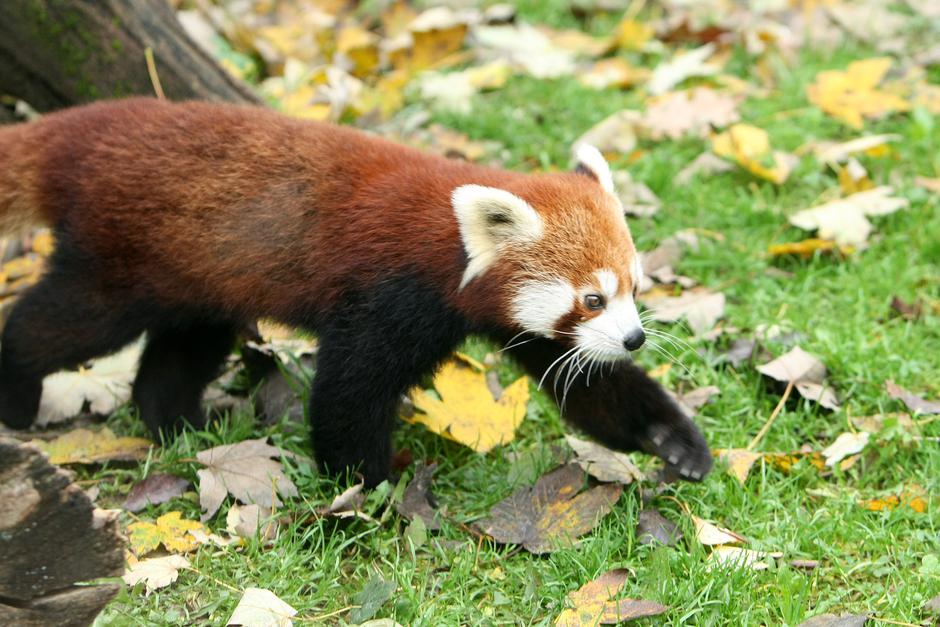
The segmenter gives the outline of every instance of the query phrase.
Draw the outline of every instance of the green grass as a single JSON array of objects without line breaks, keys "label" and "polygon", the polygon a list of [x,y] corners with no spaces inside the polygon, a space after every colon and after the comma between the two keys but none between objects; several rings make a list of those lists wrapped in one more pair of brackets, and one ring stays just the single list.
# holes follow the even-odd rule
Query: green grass
[{"label": "green grass", "polygon": [[[866,511],[856,501],[918,484],[937,497],[940,460],[937,441],[913,441],[901,435],[876,443],[852,469],[826,477],[804,462],[788,474],[758,463],[744,487],[718,467],[702,484],[673,484],[659,491],[629,486],[611,514],[576,546],[540,558],[472,536],[464,527],[486,515],[490,506],[554,466],[552,448],[566,430],[551,402],[538,393],[514,442],[484,457],[413,426],[402,425],[395,439],[416,457],[440,463],[434,490],[449,514],[442,530],[417,549],[403,536],[405,524],[393,513],[380,522],[319,520],[284,524],[271,547],[254,540],[241,550],[203,548],[192,556],[194,572],[183,572],[174,585],[144,597],[141,589],[125,589],[105,611],[100,624],[223,624],[246,586],[266,587],[299,610],[300,617],[344,625],[354,597],[374,575],[397,583],[396,593],[377,613],[406,625],[548,625],[565,606],[565,594],[612,567],[632,571],[624,594],[669,604],[669,614],[638,624],[791,625],[822,612],[855,612],[915,624],[926,619],[920,607],[940,591],[940,573],[923,565],[925,556],[940,554],[940,520],[935,499],[927,513]],[[814,202],[837,184],[835,175],[809,157],[781,188],[739,172],[699,177],[683,188],[672,184],[675,174],[706,147],[702,140],[642,144],[643,155],[628,168],[658,194],[665,205],[656,217],[630,221],[638,246],[647,250],[680,228],[697,227],[723,234],[724,242],[705,239],[699,251],[687,252],[678,270],[728,295],[726,322],[748,334],[763,323],[802,333],[801,346],[824,360],[845,407],[831,414],[803,401],[790,401],[760,447],[767,451],[792,451],[807,443],[818,450],[847,428],[848,417],[901,409],[882,389],[886,378],[933,398],[940,396],[940,320],[935,309],[914,323],[890,315],[891,296],[937,304],[940,293],[940,213],[937,198],[911,185],[914,175],[940,176],[940,126],[916,114],[867,124],[866,131],[900,133],[891,157],[862,159],[876,183],[892,183],[912,202],[909,209],[878,219],[870,248],[845,260],[770,261],[765,255],[768,244],[801,239],[805,234],[785,224],[787,215]],[[638,94],[587,90],[572,80],[540,81],[517,76],[504,88],[478,97],[469,116],[437,114],[437,120],[475,138],[502,141],[512,167],[566,167],[571,141],[612,111],[642,105]],[[673,389],[718,384],[722,394],[697,417],[713,448],[746,447],[780,398],[749,365],[736,370],[718,364],[723,345],[697,340],[678,327],[669,329],[690,343],[692,349],[673,353],[689,370],[673,367],[662,382]],[[865,49],[843,49],[833,55],[804,51],[795,65],[781,68],[779,88],[767,99],[749,99],[742,107],[743,118],[768,130],[775,147],[791,150],[811,139],[848,139],[858,135],[809,106],[803,90],[819,70],[843,67],[850,60],[872,55]],[[205,433],[191,433],[163,449],[152,463],[138,467],[106,466],[79,476],[102,487],[101,503],[117,502],[135,480],[154,470],[175,472],[195,481],[195,465],[187,461],[201,448],[265,435],[290,450],[309,455],[305,430],[287,423],[262,428],[248,415],[235,415]],[[786,558],[767,571],[710,571],[680,504],[751,539],[750,548],[784,552]],[[343,489],[301,463],[289,471],[302,494],[278,513],[297,522]],[[638,545],[634,533],[637,512],[653,506],[681,525],[688,539],[671,548]],[[142,512],[145,520],[177,508],[198,519],[198,500],[192,495]],[[571,27],[566,12],[527,1],[523,7],[533,16]],[[142,427],[124,413],[110,418],[111,427],[122,433],[142,433]],[[820,559],[819,569],[804,573],[785,564],[795,558]],[[654,351],[642,351],[638,361],[650,368],[663,361]],[[924,426],[923,436],[940,437],[940,420]],[[507,381],[518,372],[504,361],[499,372]],[[735,59],[731,67],[748,79],[749,66]],[[793,274],[790,279],[766,272],[772,265]],[[489,349],[474,342],[468,349],[481,356]],[[223,513],[210,523],[224,528]]]}]

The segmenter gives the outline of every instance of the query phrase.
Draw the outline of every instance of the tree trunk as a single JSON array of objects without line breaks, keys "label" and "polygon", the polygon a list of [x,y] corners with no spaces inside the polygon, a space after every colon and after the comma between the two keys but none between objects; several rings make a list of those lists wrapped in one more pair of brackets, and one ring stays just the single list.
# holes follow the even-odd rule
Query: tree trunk
[{"label": "tree trunk", "polygon": [[167,98],[255,103],[259,101],[248,88],[221,68],[185,34],[166,0],[1,0],[0,5],[0,93],[22,99],[39,111],[48,111],[94,100],[133,95],[154,95],[154,87],[147,64],[145,50],[151,47],[159,81]]}]

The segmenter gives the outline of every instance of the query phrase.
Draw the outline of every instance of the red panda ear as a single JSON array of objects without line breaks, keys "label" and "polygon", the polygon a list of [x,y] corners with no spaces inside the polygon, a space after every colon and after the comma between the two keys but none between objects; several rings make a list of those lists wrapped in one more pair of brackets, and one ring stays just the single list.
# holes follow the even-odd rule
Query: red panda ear
[{"label": "red panda ear", "polygon": [[574,149],[576,164],[575,171],[590,176],[596,180],[604,190],[610,193],[614,192],[613,180],[609,166],[602,154],[596,147],[588,144],[577,144]]},{"label": "red panda ear", "polygon": [[452,202],[462,241],[469,260],[460,285],[461,288],[476,276],[482,274],[496,259],[500,248],[508,244],[532,242],[540,238],[543,230],[542,219],[532,206],[521,198],[505,190],[477,185],[464,185],[452,191]]}]

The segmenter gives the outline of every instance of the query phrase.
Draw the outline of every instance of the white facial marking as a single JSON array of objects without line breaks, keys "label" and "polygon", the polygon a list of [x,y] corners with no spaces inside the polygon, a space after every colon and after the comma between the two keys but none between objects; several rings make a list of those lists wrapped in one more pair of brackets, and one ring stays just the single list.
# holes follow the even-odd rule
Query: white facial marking
[{"label": "white facial marking", "polygon": [[605,269],[596,271],[595,274],[599,282],[602,292],[609,300],[616,296],[618,290],[619,284],[618,278],[614,272],[610,270]]},{"label": "white facial marking", "polygon": [[512,314],[516,322],[526,330],[537,333],[546,337],[552,337],[555,328],[559,320],[572,309],[576,293],[574,289],[568,282],[561,279],[551,279],[547,280],[528,280],[517,290],[512,306]]},{"label": "white facial marking", "polygon": [[639,254],[635,254],[631,268],[631,278],[634,288],[639,290],[643,280],[644,272]]},{"label": "white facial marking", "polygon": [[577,342],[587,355],[599,361],[613,361],[623,359],[629,352],[623,344],[626,339],[642,327],[636,307],[631,296],[620,296],[608,300],[606,307],[600,314],[591,319],[577,325],[576,332]]},{"label": "white facial marking", "polygon": [[575,158],[577,163],[591,172],[597,179],[603,189],[609,193],[614,193],[614,188],[612,175],[608,164],[599,150],[595,147],[589,144],[579,144],[575,146]]},{"label": "white facial marking", "polygon": [[521,198],[505,190],[477,185],[464,185],[452,191],[452,203],[462,239],[469,261],[460,284],[461,289],[471,280],[484,272],[497,259],[500,248],[508,244],[536,241],[542,236],[543,224],[540,216],[531,205]]}]

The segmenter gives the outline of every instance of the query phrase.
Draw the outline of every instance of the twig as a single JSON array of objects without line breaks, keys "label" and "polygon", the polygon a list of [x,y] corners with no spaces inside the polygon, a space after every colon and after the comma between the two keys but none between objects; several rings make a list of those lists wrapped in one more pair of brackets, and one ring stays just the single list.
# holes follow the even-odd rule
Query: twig
[{"label": "twig", "polygon": [[149,75],[156,97],[161,100],[165,99],[165,95],[163,91],[155,63],[154,55],[152,48],[149,46],[145,48],[144,53]]},{"label": "twig", "polygon": [[921,627],[921,625],[900,621],[896,621],[891,619],[876,617],[878,616],[871,616],[870,618],[875,621],[881,622],[893,625],[898,625],[904,627]]},{"label": "twig", "polygon": [[772,425],[781,411],[794,386],[794,382],[792,379],[788,384],[785,391],[777,405],[761,429],[747,447],[746,450],[751,451],[759,444],[769,430]]}]

